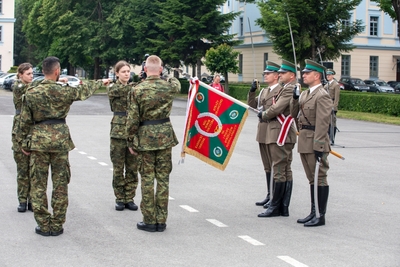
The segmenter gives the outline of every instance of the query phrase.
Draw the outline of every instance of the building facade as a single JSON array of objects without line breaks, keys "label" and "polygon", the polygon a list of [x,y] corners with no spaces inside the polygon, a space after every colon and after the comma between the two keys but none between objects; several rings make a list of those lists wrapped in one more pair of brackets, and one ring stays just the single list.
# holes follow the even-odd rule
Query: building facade
[{"label": "building facade", "polygon": [[14,24],[15,20],[14,15],[14,0],[0,0],[0,70],[6,72],[13,66],[14,62]]},{"label": "building facade", "polygon": [[[387,81],[400,81],[400,44],[397,35],[397,22],[392,20],[389,16],[380,10],[376,3],[369,0],[363,0],[358,7],[351,12],[351,21],[362,20],[365,27],[363,32],[353,38],[352,43],[357,47],[350,52],[344,53],[335,61],[326,63],[332,66],[336,73],[336,78],[343,76],[350,76],[363,79],[378,78]],[[265,68],[265,61],[270,60],[279,63],[281,59],[280,56],[274,53],[271,41],[267,37],[264,31],[254,22],[261,16],[257,4],[248,4],[235,0],[228,0],[220,10],[224,13],[241,11],[241,15],[233,22],[229,34],[236,34],[237,38],[244,41],[242,45],[234,48],[241,53],[239,57],[239,62],[240,74],[230,74],[230,81],[239,81],[250,82],[255,78],[262,79],[262,72]]]}]

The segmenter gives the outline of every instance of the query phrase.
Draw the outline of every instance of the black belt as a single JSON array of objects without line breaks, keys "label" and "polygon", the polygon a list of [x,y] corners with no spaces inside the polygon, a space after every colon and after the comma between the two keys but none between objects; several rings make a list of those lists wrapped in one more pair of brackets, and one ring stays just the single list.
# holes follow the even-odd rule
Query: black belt
[{"label": "black belt", "polygon": [[127,116],[127,112],[114,112],[114,115],[125,116]]},{"label": "black belt", "polygon": [[165,119],[152,120],[144,121],[140,122],[140,126],[150,125],[154,125],[161,124],[167,122],[171,121],[170,120],[170,118],[163,118]]},{"label": "black belt", "polygon": [[21,110],[16,110],[15,113],[15,115],[19,115],[21,112]]},{"label": "black belt", "polygon": [[315,126],[309,125],[302,125],[301,124],[300,129],[304,129],[311,130],[315,131]]},{"label": "black belt", "polygon": [[64,119],[48,119],[50,120],[37,121],[36,120],[34,124],[47,124],[45,125],[54,124],[59,124],[66,123],[66,120]]}]

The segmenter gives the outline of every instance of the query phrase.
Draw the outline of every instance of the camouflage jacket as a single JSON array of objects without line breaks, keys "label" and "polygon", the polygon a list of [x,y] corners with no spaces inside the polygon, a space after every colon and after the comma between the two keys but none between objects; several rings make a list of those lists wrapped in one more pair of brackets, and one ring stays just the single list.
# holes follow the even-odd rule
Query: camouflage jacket
[{"label": "camouflage jacket", "polygon": [[111,111],[115,113],[116,111],[120,114],[114,114],[111,123],[110,137],[118,139],[126,139],[126,120],[127,116],[122,114],[127,112],[127,107],[128,95],[134,84],[130,84],[126,85],[121,84],[119,80],[115,83],[110,84],[107,88]]},{"label": "camouflage jacket", "polygon": [[12,89],[13,93],[13,100],[15,108],[15,113],[13,121],[12,132],[12,145],[13,143],[12,149],[16,151],[21,149],[17,141],[16,142],[16,137],[18,130],[18,122],[20,117],[22,102],[22,96],[26,91],[29,85],[24,83],[20,80],[19,79],[14,82]]},{"label": "camouflage jacket", "polygon": [[128,140],[128,147],[132,147],[135,151],[145,151],[160,150],[172,147],[179,143],[174,132],[171,122],[166,122],[159,124],[141,126],[140,122],[157,120],[169,118],[172,107],[174,95],[180,91],[180,82],[175,78],[169,78],[168,81],[163,80],[158,76],[149,76],[146,80],[133,88],[130,93],[128,99],[128,115],[126,127]]},{"label": "camouflage jacket", "polygon": [[36,86],[28,88],[26,93],[22,98],[22,110],[19,125],[18,133],[16,139],[21,144],[23,149],[28,151],[65,152],[72,150],[74,147],[67,124],[63,123],[52,124],[42,123],[51,120],[55,120],[66,119],[71,105],[74,101],[87,99],[102,85],[102,81],[90,81],[76,87],[72,87],[67,85],[63,85],[50,80],[44,80]]}]

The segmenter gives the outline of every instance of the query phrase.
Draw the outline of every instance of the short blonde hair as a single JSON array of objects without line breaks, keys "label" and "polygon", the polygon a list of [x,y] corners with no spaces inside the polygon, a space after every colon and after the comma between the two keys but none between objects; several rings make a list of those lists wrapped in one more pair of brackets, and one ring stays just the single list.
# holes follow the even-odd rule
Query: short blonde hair
[{"label": "short blonde hair", "polygon": [[146,65],[145,65],[148,71],[155,72],[159,71],[160,67],[162,67],[162,61],[159,57],[155,55],[152,55],[148,57],[146,61]]}]

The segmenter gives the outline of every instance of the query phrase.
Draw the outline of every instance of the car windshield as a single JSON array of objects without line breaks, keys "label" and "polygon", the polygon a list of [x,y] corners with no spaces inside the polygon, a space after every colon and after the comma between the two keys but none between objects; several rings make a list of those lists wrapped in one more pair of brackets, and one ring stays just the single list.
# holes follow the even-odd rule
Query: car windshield
[{"label": "car windshield", "polygon": [[385,82],[383,81],[379,81],[376,83],[380,86],[387,86],[389,85]]},{"label": "car windshield", "polygon": [[366,84],[361,80],[357,79],[353,79],[352,82],[353,84],[364,85]]}]

